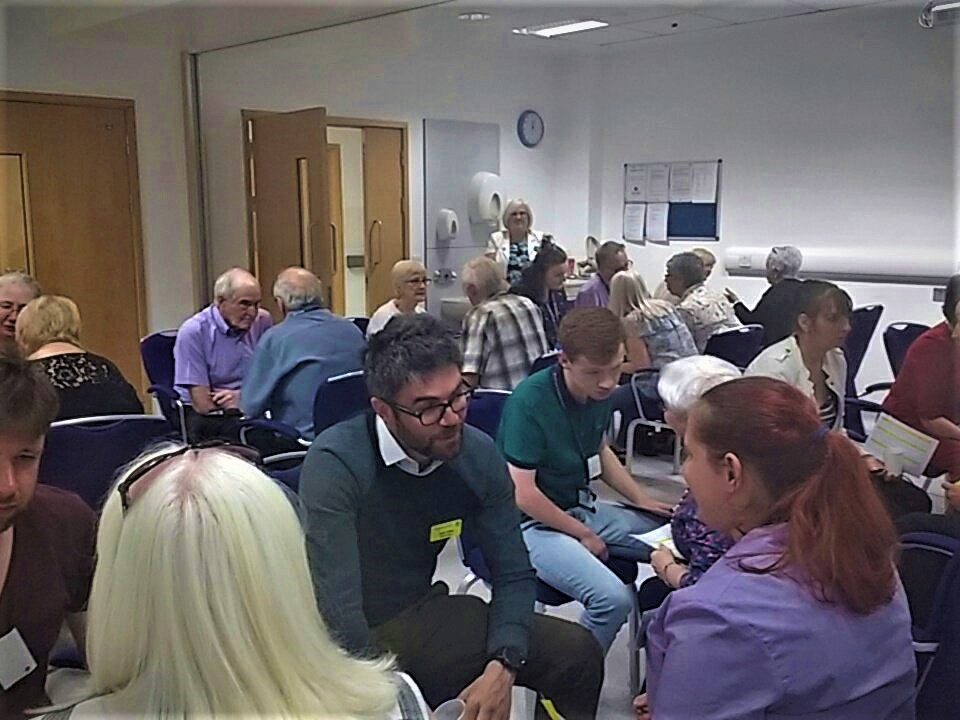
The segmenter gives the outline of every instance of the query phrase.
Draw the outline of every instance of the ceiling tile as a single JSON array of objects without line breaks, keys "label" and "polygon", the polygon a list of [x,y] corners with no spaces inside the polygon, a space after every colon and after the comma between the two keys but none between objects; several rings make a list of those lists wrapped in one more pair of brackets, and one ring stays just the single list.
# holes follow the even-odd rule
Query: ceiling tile
[{"label": "ceiling tile", "polygon": [[667,35],[708,29],[730,25],[731,23],[702,15],[690,14],[683,14],[623,25],[622,27],[662,35]]},{"label": "ceiling tile", "polygon": [[741,0],[737,2],[726,3],[704,2],[696,10],[697,14],[729,22],[738,24],[803,14],[813,12],[815,8],[787,2],[772,3],[767,0]]}]

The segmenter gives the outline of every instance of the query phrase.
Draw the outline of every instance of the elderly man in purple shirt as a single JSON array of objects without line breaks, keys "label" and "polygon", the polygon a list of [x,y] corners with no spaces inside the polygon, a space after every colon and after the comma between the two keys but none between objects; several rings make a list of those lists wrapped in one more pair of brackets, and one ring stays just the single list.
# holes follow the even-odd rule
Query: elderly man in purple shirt
[{"label": "elderly man in purple shirt", "polygon": [[[186,320],[180,327],[174,349],[176,387],[184,404],[192,407],[191,416],[238,415],[241,386],[255,348],[261,337],[273,324],[269,313],[259,307],[261,300],[261,289],[257,279],[244,269],[232,268],[221,275],[215,282],[213,303]],[[188,427],[197,425],[188,419]]]},{"label": "elderly man in purple shirt", "polygon": [[596,255],[597,273],[579,290],[575,303],[575,307],[607,307],[609,302],[609,288],[611,279],[617,272],[627,270],[631,264],[628,258],[623,244],[613,241],[606,241],[598,248]]}]

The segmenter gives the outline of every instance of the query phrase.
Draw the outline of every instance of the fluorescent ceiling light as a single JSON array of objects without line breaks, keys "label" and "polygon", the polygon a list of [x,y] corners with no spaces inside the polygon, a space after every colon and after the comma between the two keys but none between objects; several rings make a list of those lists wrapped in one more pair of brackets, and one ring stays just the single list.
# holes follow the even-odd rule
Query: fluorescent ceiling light
[{"label": "fluorescent ceiling light", "polygon": [[475,11],[458,14],[458,19],[462,21],[473,22],[480,22],[489,20],[491,16],[490,13]]},{"label": "fluorescent ceiling light", "polygon": [[960,8],[960,0],[955,1],[939,2],[936,0],[931,0],[926,3],[921,11],[919,18],[919,24],[923,27],[929,29],[934,28],[937,13],[949,13]]},{"label": "fluorescent ceiling light", "polygon": [[609,26],[608,23],[596,20],[576,20],[572,21],[564,21],[543,25],[520,28],[516,28],[512,31],[517,34],[528,35],[535,35],[540,37],[549,38],[579,32],[600,28]]}]

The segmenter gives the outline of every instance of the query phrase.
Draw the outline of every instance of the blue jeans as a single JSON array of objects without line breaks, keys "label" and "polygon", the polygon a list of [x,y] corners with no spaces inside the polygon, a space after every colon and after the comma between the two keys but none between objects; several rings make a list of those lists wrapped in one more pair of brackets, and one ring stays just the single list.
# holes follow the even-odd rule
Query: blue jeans
[{"label": "blue jeans", "polygon": [[[533,521],[524,524],[523,534],[531,562],[539,578],[551,586],[579,601],[585,607],[579,623],[594,634],[606,653],[633,607],[634,588],[625,584],[595,556],[575,538]],[[635,533],[645,533],[666,523],[668,519],[599,501],[594,513],[579,507],[570,509],[567,513],[586,525],[605,541],[610,555],[648,563],[651,547],[629,536]]]}]

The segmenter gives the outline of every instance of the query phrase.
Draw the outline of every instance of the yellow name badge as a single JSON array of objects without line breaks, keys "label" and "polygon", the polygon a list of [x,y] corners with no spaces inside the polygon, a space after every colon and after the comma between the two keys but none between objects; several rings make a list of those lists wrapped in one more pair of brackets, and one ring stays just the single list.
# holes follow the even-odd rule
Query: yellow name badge
[{"label": "yellow name badge", "polygon": [[430,542],[432,543],[457,537],[461,535],[463,522],[461,518],[433,525],[430,529]]}]

